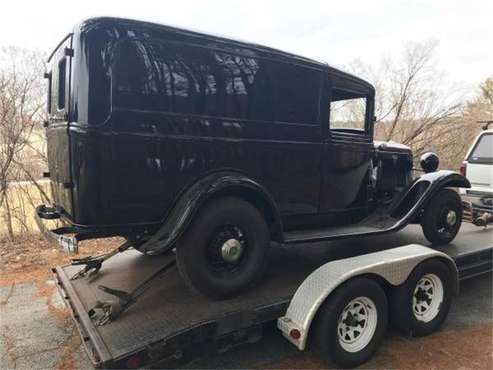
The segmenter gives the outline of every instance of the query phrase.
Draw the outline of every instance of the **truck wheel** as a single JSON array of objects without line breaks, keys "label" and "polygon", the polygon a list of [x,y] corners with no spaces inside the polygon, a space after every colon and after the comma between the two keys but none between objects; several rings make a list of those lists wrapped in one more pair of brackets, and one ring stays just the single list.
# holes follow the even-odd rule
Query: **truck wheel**
[{"label": "truck wheel", "polygon": [[249,203],[241,199],[230,197],[215,199],[209,203],[197,214],[189,228],[179,241],[176,248],[177,265],[184,280],[191,288],[212,299],[220,299],[236,294],[248,286],[263,273],[266,263],[266,254],[270,244],[270,234],[267,224],[259,210]]},{"label": "truck wheel", "polygon": [[435,245],[448,244],[455,238],[461,226],[463,209],[460,197],[456,192],[450,189],[441,189],[434,197],[425,208],[421,223],[424,234],[427,240]]},{"label": "truck wheel", "polygon": [[445,320],[451,305],[453,284],[453,279],[449,269],[443,262],[435,259],[423,262],[416,267],[405,282],[405,283],[392,289],[390,293],[391,323],[393,326],[404,334],[410,336],[424,336],[430,334],[438,329]]},{"label": "truck wheel", "polygon": [[317,349],[329,360],[333,360],[340,367],[355,367],[365,362],[375,353],[382,341],[386,332],[388,317],[388,308],[386,295],[382,288],[374,281],[368,278],[355,278],[341,286],[334,291],[318,312],[315,327],[315,338]]}]

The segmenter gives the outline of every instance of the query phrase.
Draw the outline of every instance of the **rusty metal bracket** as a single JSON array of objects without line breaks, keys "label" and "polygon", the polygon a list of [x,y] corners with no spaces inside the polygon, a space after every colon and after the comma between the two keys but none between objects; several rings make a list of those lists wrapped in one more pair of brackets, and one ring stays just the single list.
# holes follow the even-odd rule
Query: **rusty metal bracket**
[{"label": "rusty metal bracket", "polygon": [[133,245],[131,242],[127,241],[121,245],[117,248],[110,252],[96,256],[90,256],[82,258],[78,258],[72,259],[71,265],[84,265],[84,268],[79,271],[72,276],[69,280],[75,280],[90,274],[96,274],[101,269],[103,262],[107,260],[115,255],[128,249]]},{"label": "rusty metal bracket", "polygon": [[111,321],[115,320],[132,305],[137,302],[138,298],[148,289],[155,278],[168,271],[174,266],[176,265],[176,259],[173,257],[172,259],[138,285],[132,292],[128,293],[128,292],[100,285],[97,287],[102,291],[117,298],[117,300],[113,300],[97,301],[94,307],[88,311],[89,316],[94,320],[97,326],[101,326]]}]

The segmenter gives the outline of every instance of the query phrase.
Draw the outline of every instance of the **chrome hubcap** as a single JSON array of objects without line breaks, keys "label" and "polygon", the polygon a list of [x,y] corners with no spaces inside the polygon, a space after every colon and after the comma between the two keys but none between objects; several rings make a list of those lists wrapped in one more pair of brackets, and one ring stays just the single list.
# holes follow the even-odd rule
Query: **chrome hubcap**
[{"label": "chrome hubcap", "polygon": [[454,226],[457,220],[457,215],[455,211],[451,210],[449,210],[446,216],[446,221],[449,226]]},{"label": "chrome hubcap", "polygon": [[224,260],[224,261],[233,263],[238,261],[240,258],[243,252],[243,246],[242,244],[239,240],[232,238],[224,242],[221,248],[221,255]]}]

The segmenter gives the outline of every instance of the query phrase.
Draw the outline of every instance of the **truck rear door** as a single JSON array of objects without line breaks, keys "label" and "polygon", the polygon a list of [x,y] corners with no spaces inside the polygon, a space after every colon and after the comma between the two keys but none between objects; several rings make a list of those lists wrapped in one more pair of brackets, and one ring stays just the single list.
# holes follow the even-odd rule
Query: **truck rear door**
[{"label": "truck rear door", "polygon": [[53,201],[56,206],[61,208],[69,214],[73,214],[72,203],[72,183],[70,167],[70,153],[69,118],[71,70],[72,42],[72,36],[68,35],[57,47],[48,60],[48,71],[46,75],[48,82],[48,94],[47,101],[48,119],[46,123],[46,130],[48,163],[51,181]]}]

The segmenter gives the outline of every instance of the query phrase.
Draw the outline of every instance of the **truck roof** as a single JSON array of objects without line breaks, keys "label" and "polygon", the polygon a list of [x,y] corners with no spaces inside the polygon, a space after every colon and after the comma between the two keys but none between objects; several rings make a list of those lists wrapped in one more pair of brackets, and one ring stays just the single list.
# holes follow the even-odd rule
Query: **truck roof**
[{"label": "truck roof", "polygon": [[165,31],[181,35],[217,43],[234,45],[244,47],[264,54],[268,54],[291,61],[300,62],[316,68],[329,70],[330,72],[350,79],[363,85],[367,86],[370,90],[374,91],[374,87],[366,81],[358,77],[334,67],[326,63],[270,47],[250,42],[227,37],[173,26],[150,22],[132,19],[112,17],[95,17],[83,20],[74,27],[74,34],[87,32],[95,28],[119,26],[117,27],[137,27]]}]

